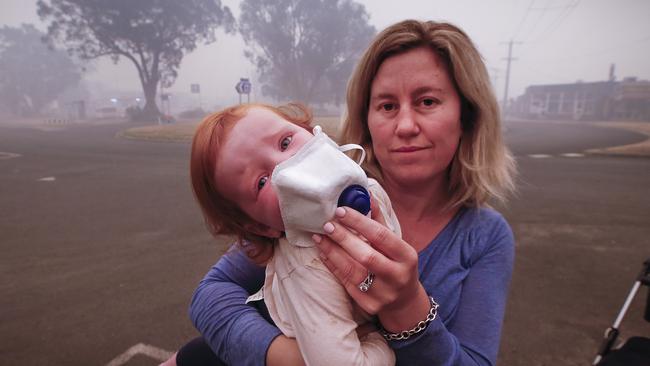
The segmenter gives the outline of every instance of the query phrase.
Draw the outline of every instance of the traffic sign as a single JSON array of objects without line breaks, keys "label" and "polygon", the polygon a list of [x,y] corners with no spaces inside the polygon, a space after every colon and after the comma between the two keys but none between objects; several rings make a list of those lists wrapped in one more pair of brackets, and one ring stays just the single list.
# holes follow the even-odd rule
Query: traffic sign
[{"label": "traffic sign", "polygon": [[235,87],[237,92],[240,94],[250,94],[252,87],[252,85],[248,78],[240,78],[240,80]]}]

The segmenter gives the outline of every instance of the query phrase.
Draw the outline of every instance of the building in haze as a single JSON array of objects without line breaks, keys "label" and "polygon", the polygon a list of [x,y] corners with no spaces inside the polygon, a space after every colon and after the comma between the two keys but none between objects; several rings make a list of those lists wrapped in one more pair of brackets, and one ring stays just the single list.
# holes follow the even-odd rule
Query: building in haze
[{"label": "building in haze", "polygon": [[571,84],[534,85],[528,87],[523,95],[517,98],[510,108],[509,114],[522,118],[556,120],[619,120],[650,121],[650,81],[638,80],[634,77],[626,78],[621,81],[614,81],[610,71],[610,80],[595,82],[578,82]]}]

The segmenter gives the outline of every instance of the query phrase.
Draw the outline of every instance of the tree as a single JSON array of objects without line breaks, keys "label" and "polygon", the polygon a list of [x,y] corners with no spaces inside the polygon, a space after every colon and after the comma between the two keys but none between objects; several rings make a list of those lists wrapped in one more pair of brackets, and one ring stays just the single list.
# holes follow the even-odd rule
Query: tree
[{"label": "tree", "polygon": [[32,116],[38,114],[44,106],[51,102],[60,94],[68,88],[76,85],[81,80],[81,70],[64,51],[50,49],[41,40],[44,34],[31,25],[24,24],[20,27],[14,28],[6,26],[0,29],[0,100],[6,109],[15,115],[26,116]]},{"label": "tree", "polygon": [[368,16],[364,6],[351,0],[242,0],[239,28],[244,40],[249,48],[244,54],[257,68],[263,93],[277,99],[299,100],[306,103],[315,102],[340,102],[355,61],[359,54],[368,44],[376,29],[368,24]]},{"label": "tree", "polygon": [[43,21],[49,21],[47,40],[53,44],[58,41],[66,45],[68,51],[84,59],[93,59],[109,55],[115,63],[122,57],[131,61],[136,67],[145,97],[144,116],[153,117],[160,114],[156,102],[156,93],[159,82],[165,87],[171,86],[177,75],[177,70],[184,55],[194,50],[198,42],[210,43],[215,41],[215,29],[223,26],[228,33],[234,30],[234,19],[228,7],[222,6],[220,0],[70,0],[38,0],[38,14]]}]

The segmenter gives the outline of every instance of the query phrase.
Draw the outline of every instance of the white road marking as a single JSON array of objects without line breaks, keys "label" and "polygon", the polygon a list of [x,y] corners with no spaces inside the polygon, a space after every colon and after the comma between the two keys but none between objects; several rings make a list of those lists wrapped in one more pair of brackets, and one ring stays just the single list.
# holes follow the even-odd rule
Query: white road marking
[{"label": "white road marking", "polygon": [[52,125],[52,124],[57,125],[64,125],[72,123],[72,121],[67,119],[47,119],[46,121],[45,119],[45,124]]},{"label": "white road marking", "polygon": [[[553,155],[547,154],[528,154],[527,156],[531,158],[543,159],[544,158],[549,158],[553,157]],[[580,157],[584,157],[585,155],[586,154],[578,153],[564,153],[559,155],[563,157],[573,158]]]},{"label": "white road marking", "polygon": [[0,150],[0,160],[7,159],[9,159],[19,157],[22,155],[14,153],[6,152],[1,152]]},{"label": "white road marking", "polygon": [[49,177],[44,177],[37,180],[39,181],[55,181],[56,179],[55,177],[51,176]]},{"label": "white road marking", "polygon": [[130,359],[136,355],[141,354],[162,362],[167,360],[172,356],[174,352],[168,351],[149,345],[138,343],[130,348],[126,351],[109,362],[106,366],[120,366],[126,364]]}]

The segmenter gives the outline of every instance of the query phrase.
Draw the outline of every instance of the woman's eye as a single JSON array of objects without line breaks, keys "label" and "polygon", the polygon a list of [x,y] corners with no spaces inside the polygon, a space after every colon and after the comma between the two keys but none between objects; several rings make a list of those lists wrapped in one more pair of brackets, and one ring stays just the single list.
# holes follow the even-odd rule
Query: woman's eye
[{"label": "woman's eye", "polygon": [[382,105],[381,104],[381,109],[385,111],[391,111],[395,109],[395,105],[391,103],[386,103]]},{"label": "woman's eye", "polygon": [[285,151],[289,146],[290,145],[292,140],[292,136],[287,136],[281,140],[280,147],[281,151]]},{"label": "woman's eye", "polygon": [[437,102],[435,99],[431,98],[426,98],[422,100],[422,104],[425,106],[429,107],[434,105],[438,103]]},{"label": "woman's eye", "polygon": [[264,187],[268,180],[268,176],[265,176],[259,179],[257,187],[258,191],[259,191]]}]

